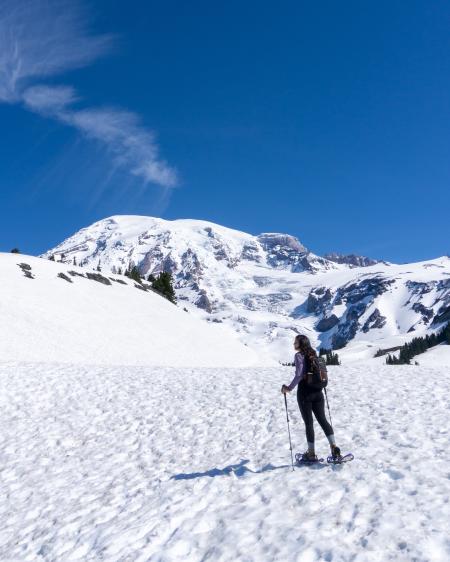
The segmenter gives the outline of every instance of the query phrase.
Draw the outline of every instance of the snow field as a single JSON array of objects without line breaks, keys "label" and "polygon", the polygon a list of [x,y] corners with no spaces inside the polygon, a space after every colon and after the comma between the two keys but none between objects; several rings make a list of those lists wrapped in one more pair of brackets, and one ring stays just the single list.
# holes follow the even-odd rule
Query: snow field
[{"label": "snow field", "polygon": [[[212,561],[355,562],[376,561],[448,561],[450,557],[450,483],[448,415],[449,409],[450,369],[381,366],[332,367],[328,394],[337,440],[343,451],[352,451],[357,458],[346,466],[302,466],[292,473],[281,384],[291,382],[293,368],[239,369],[116,367],[2,362],[0,370],[0,559],[31,561]],[[294,451],[305,450],[304,428],[295,401],[295,392],[288,396]],[[324,457],[328,452],[328,443],[316,423],[317,452]]]},{"label": "snow field", "polygon": [[[17,360],[35,362],[49,362],[110,365],[156,365],[210,367],[241,367],[263,363],[274,364],[274,360],[263,356],[241,343],[230,327],[205,322],[153,292],[138,289],[135,282],[123,276],[114,275],[109,286],[80,276],[92,271],[33,257],[13,254],[0,254],[0,277],[2,281],[0,296],[0,361]],[[26,278],[18,265],[23,262],[31,266],[33,279]],[[65,274],[72,282],[59,278],[60,273]],[[74,271],[80,275],[70,275]]]}]

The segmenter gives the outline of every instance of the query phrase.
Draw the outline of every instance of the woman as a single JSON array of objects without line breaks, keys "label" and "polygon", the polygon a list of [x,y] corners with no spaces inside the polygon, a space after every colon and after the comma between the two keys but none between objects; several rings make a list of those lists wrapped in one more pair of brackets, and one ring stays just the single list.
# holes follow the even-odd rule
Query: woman
[{"label": "woman", "polygon": [[297,400],[303,420],[305,424],[308,449],[302,456],[303,461],[313,462],[318,460],[315,451],[313,417],[313,413],[328,439],[330,445],[333,458],[340,458],[340,449],[336,445],[332,427],[325,417],[325,409],[324,398],[322,390],[313,389],[307,386],[305,376],[309,359],[316,356],[316,352],[311,346],[309,339],[303,335],[297,335],[294,342],[294,347],[297,352],[295,355],[295,375],[293,380],[288,386],[283,385],[281,391],[284,394],[291,391],[298,385],[297,394]]}]

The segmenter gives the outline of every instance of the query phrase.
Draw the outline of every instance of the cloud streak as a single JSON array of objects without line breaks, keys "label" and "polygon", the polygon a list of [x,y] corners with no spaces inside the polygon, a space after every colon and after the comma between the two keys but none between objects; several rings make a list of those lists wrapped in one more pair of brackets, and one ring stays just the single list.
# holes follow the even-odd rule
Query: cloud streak
[{"label": "cloud streak", "polygon": [[13,1],[7,0],[0,3],[0,103],[21,103],[30,111],[54,119],[79,131],[86,137],[101,144],[114,159],[114,164],[147,183],[155,183],[165,187],[174,187],[177,183],[177,172],[160,157],[154,133],[145,128],[136,114],[122,109],[103,107],[98,108],[78,107],[82,101],[72,86],[62,85],[56,86],[42,83],[43,79],[56,76],[73,69],[89,65],[112,49],[112,35],[90,35],[86,14],[82,11],[78,2],[59,0],[33,0]]}]

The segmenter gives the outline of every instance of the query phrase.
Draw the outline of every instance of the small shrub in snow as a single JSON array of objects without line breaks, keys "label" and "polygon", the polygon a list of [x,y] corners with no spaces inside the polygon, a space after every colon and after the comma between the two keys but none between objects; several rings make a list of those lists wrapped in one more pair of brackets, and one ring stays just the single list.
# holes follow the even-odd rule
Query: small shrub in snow
[{"label": "small shrub in snow", "polygon": [[31,269],[32,269],[30,265],[25,263],[19,263],[21,264],[17,264],[24,274],[24,276],[30,279],[34,279],[35,278],[33,274],[31,273]]},{"label": "small shrub in snow", "polygon": [[87,272],[85,276],[89,279],[94,280],[105,285],[112,285],[110,280],[99,273],[93,273]]},{"label": "small shrub in snow", "polygon": [[120,284],[127,285],[127,284],[124,280],[120,279],[118,279],[110,277],[109,279],[112,281],[113,281]]},{"label": "small shrub in snow", "polygon": [[61,272],[59,272],[57,276],[57,277],[65,280],[71,283],[73,283],[72,279],[68,276]]}]

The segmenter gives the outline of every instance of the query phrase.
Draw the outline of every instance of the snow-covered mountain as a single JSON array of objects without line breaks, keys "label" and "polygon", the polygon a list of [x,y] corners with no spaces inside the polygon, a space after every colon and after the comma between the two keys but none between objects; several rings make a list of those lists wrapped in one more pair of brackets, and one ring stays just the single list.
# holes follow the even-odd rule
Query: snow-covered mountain
[{"label": "snow-covered mountain", "polygon": [[316,345],[344,350],[348,357],[372,357],[378,349],[400,345],[414,335],[421,335],[437,328],[450,319],[450,259],[446,257],[414,264],[398,265],[381,262],[370,264],[367,259],[356,256],[348,259],[326,259],[313,254],[296,238],[288,234],[266,233],[256,236],[200,220],[168,220],[138,216],[115,216],[100,221],[78,232],[44,255],[67,263],[111,273],[124,270],[132,264],[136,265],[144,276],[165,270],[173,273],[179,305],[211,322],[226,324],[239,334],[242,341],[255,348],[269,351],[273,357],[283,360],[291,359],[292,337],[299,332],[308,334]]},{"label": "snow-covered mountain", "polygon": [[107,275],[34,257],[14,254],[0,254],[0,361],[34,361],[112,365],[164,365],[189,367],[246,366],[270,362],[241,343],[232,330],[223,325],[210,325],[174,305],[145,285],[139,285],[127,277],[116,275]]}]

